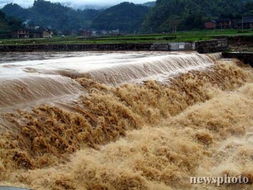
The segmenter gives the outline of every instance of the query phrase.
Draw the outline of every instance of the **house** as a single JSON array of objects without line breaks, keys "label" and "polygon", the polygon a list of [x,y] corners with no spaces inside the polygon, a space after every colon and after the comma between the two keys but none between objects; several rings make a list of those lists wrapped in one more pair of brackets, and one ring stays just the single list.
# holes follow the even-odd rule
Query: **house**
[{"label": "house", "polygon": [[222,19],[213,21],[209,21],[205,23],[205,28],[208,29],[232,29],[230,28],[239,29],[253,29],[253,16],[247,16],[237,19]]},{"label": "house", "polygon": [[209,21],[204,24],[206,30],[207,29],[215,29],[216,27],[216,21],[214,20],[210,21]]},{"label": "house", "polygon": [[29,37],[30,38],[42,38],[42,32],[38,30],[30,30]]},{"label": "house", "polygon": [[244,24],[244,28],[251,29],[253,28],[253,16],[246,16],[248,17],[243,17],[243,19],[242,19]]},{"label": "house", "polygon": [[42,33],[42,38],[52,38],[53,34],[53,32],[51,30],[47,29],[45,30],[43,30]]},{"label": "house", "polygon": [[94,30],[92,30],[92,36],[98,36],[98,31]]},{"label": "house", "polygon": [[239,19],[236,21],[235,28],[243,29],[241,28],[246,29],[252,29],[253,27],[253,16],[245,16],[247,17],[242,17],[242,19]]},{"label": "house", "polygon": [[116,36],[120,35],[120,30],[118,29],[114,29],[116,30],[106,30],[92,31],[92,36]]},{"label": "house", "polygon": [[219,29],[228,29],[232,28],[232,20],[230,19],[219,19],[221,20],[216,20],[216,28]]},{"label": "house", "polygon": [[110,29],[109,34],[115,36],[120,35],[120,30],[118,29],[114,29],[116,30],[111,30]]},{"label": "house", "polygon": [[87,38],[92,36],[92,31],[88,30],[82,30],[78,33],[80,33],[80,35]]},{"label": "house", "polygon": [[12,34],[12,37],[15,38],[51,38],[53,34],[54,33],[50,30],[48,29],[36,28],[38,29],[32,28],[28,29],[24,29],[18,30]]},{"label": "house", "polygon": [[19,30],[15,31],[17,32],[13,32],[12,37],[15,38],[29,38],[30,36],[30,31],[26,29],[21,29]]},{"label": "house", "polygon": [[102,35],[108,35],[110,33],[106,30],[101,30],[100,33]]}]

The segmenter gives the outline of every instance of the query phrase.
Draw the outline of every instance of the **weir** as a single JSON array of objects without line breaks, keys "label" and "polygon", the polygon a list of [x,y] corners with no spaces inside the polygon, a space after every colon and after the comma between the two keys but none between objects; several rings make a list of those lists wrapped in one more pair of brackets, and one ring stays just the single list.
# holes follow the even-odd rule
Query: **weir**
[{"label": "weir", "polygon": [[[251,143],[253,100],[252,71],[250,67],[239,67],[236,60],[221,60],[219,54],[206,55],[195,53],[165,53],[130,52],[122,53],[100,54],[102,53],[84,54],[79,56],[19,62],[11,61],[0,64],[1,84],[6,84],[1,91],[7,100],[1,102],[4,107],[11,105],[16,108],[15,99],[18,98],[17,104],[27,100],[30,109],[13,110],[9,113],[0,113],[0,178],[4,184],[19,186],[35,189],[76,189],[86,187],[92,189],[100,188],[119,189],[125,189],[130,186],[136,189],[189,189],[189,179],[193,174],[197,176],[219,176],[224,173],[238,171],[238,175],[249,176],[251,181],[252,170],[244,170],[252,167],[252,148]],[[33,105],[40,100],[45,100],[42,105]],[[53,104],[54,98],[59,100],[61,104]],[[69,95],[67,99],[61,100],[63,95]],[[231,160],[237,164],[231,166]],[[68,102],[64,101],[71,99],[75,100]]]},{"label": "weir", "polygon": [[117,85],[118,84],[131,82],[133,83],[140,82],[146,80],[151,80],[162,81],[166,79],[170,76],[172,76],[192,70],[203,69],[215,63],[211,58],[206,55],[202,55],[195,53],[191,53],[189,54],[167,55],[156,58],[145,58],[132,63],[124,64],[120,64],[113,67],[97,69],[89,72],[87,74],[90,78],[101,83]]},{"label": "weir", "polygon": [[4,186],[0,186],[0,190],[30,190],[32,189],[22,188],[16,187]]},{"label": "weir", "polygon": [[137,52],[125,53],[113,53],[109,54],[99,53],[86,53],[82,54],[78,53],[76,57],[65,57],[61,54],[57,57],[40,60],[36,60],[28,61],[24,60],[20,62],[16,61],[11,61],[0,63],[0,87],[1,91],[0,96],[0,111],[10,107],[17,107],[21,104],[37,103],[50,102],[54,99],[59,100],[66,96],[75,97],[82,94],[86,94],[85,89],[74,79],[83,78],[88,78],[100,83],[115,86],[126,83],[139,83],[143,81],[150,80],[163,81],[169,78],[188,71],[204,69],[214,64],[216,59],[220,58],[220,54],[216,54],[206,55],[193,52],[189,53],[157,53]]},{"label": "weir", "polygon": [[[40,103],[45,103],[49,101],[48,99],[50,99],[67,95],[73,95],[80,94],[81,90],[81,86],[76,82],[66,77],[58,76],[41,76],[26,76],[15,78],[8,78],[6,79],[0,78],[0,91],[1,89],[0,98],[0,111],[7,109],[9,107],[15,107],[17,108],[20,104],[24,104],[35,103],[34,101],[40,101]],[[45,99],[45,102],[42,101],[41,100]]]}]

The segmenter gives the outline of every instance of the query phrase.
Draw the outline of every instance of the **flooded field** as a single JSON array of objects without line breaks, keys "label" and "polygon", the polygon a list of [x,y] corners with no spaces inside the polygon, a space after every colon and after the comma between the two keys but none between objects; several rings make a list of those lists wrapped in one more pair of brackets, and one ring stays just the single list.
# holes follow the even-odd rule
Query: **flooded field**
[{"label": "flooded field", "polygon": [[[200,54],[193,52],[168,53],[164,52],[126,52],[96,53],[72,52],[67,54],[55,52],[51,53],[20,53],[1,54],[0,62],[0,185],[25,187],[35,189],[87,189],[94,190],[143,189],[153,190],[160,189],[176,190],[181,189],[212,189],[251,190],[253,181],[253,75],[253,69],[236,60],[222,59],[220,54]],[[247,177],[248,184],[224,184],[219,187],[215,184],[190,184],[190,177],[217,177],[226,175],[233,177],[238,176]]]}]

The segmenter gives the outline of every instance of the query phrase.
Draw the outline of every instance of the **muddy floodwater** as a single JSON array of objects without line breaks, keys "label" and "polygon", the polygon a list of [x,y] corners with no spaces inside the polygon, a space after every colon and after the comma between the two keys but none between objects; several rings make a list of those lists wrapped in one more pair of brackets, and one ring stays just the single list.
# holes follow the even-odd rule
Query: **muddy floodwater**
[{"label": "muddy floodwater", "polygon": [[[36,189],[116,190],[181,190],[196,189],[253,190],[253,69],[235,59],[223,59],[220,53],[210,54],[199,54],[194,52],[68,52],[34,52],[30,53],[0,53],[0,186],[11,186]],[[247,178],[247,184],[221,184],[219,188],[216,183],[191,184],[191,177],[207,177],[214,178],[222,176]]]}]

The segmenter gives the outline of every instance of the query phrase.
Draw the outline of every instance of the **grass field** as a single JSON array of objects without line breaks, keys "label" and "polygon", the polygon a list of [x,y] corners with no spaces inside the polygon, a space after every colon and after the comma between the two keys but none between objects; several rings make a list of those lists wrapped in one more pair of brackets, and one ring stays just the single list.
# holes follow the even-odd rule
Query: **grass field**
[{"label": "grass field", "polygon": [[75,36],[59,37],[54,37],[50,39],[5,39],[0,40],[0,45],[17,45],[40,44],[109,44],[114,43],[112,44],[129,43],[151,43],[158,42],[162,43],[171,42],[190,42],[204,40],[208,40],[212,39],[216,37],[227,36],[238,36],[253,35],[253,30],[245,30],[243,31],[239,30],[229,29],[227,30],[212,30],[192,31],[172,33],[156,34],[131,35],[113,36],[109,36],[89,38],[79,37]]}]

